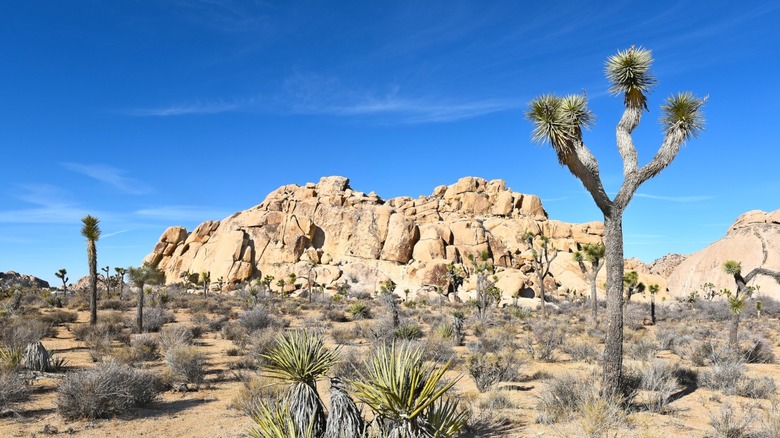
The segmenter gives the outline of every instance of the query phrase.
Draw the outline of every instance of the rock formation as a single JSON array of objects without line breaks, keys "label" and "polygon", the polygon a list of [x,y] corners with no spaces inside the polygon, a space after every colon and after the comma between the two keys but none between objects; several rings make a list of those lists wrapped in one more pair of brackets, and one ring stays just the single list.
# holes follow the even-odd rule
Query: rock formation
[{"label": "rock formation", "polygon": [[35,287],[43,289],[48,289],[51,285],[46,281],[31,275],[20,274],[13,271],[8,271],[6,272],[0,272],[0,287]]},{"label": "rock formation", "polygon": [[[758,266],[773,270],[780,270],[780,210],[769,213],[755,210],[743,214],[729,228],[726,236],[703,249],[689,256],[672,271],[668,279],[668,287],[674,296],[684,296],[695,290],[701,290],[701,285],[708,282],[713,283],[716,290],[727,288],[733,291],[735,288],[734,279],[723,272],[722,265],[726,260],[734,260],[741,263],[743,273],[747,273]],[[780,299],[780,286],[772,279],[760,275],[755,278],[754,286],[759,286],[761,295],[769,296],[775,299]]]},{"label": "rock formation", "polygon": [[[354,287],[374,292],[382,280],[391,279],[398,285],[398,291],[445,286],[446,264],[454,263],[470,267],[469,256],[485,252],[496,267],[499,284],[507,298],[534,285],[535,280],[530,263],[530,253],[520,237],[527,231],[545,233],[559,251],[574,252],[581,244],[602,242],[603,223],[571,224],[549,219],[538,196],[514,192],[507,188],[504,181],[467,177],[449,186],[436,187],[431,196],[393,198],[385,201],[372,192],[367,194],[351,189],[347,177],[323,177],[317,184],[285,185],[270,193],[261,204],[218,221],[206,221],[189,233],[184,227],[170,227],[163,233],[153,251],[143,260],[165,271],[167,284],[180,282],[184,273],[210,272],[212,280],[221,278],[229,285],[268,275],[280,279],[296,273],[296,286],[305,287],[310,271],[312,280],[331,288],[347,280]],[[585,290],[588,284],[570,255],[560,254],[553,269],[554,277],[563,288]]]}]

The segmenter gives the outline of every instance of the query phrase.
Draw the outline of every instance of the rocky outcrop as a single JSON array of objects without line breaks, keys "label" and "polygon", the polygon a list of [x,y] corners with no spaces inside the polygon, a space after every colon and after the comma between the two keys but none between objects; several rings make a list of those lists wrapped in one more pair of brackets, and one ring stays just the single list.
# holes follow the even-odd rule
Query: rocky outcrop
[{"label": "rocky outcrop", "polygon": [[[704,283],[713,283],[716,290],[726,289],[735,290],[734,279],[723,272],[722,265],[727,259],[741,262],[743,275],[758,267],[780,271],[780,209],[771,213],[759,211],[751,211],[743,214],[730,226],[725,237],[686,258],[669,275],[668,286],[672,295],[683,296],[695,290],[700,290]],[[762,294],[780,300],[780,285],[770,278],[760,275],[755,278],[754,286],[759,286]]]},{"label": "rocky outcrop", "polygon": [[23,287],[35,287],[43,289],[51,288],[48,282],[37,277],[30,275],[20,274],[13,271],[9,271],[5,272],[0,272],[0,287],[8,288]]},{"label": "rocky outcrop", "polygon": [[[604,226],[599,222],[571,224],[549,219],[538,196],[513,192],[502,180],[488,181],[482,178],[466,177],[449,186],[436,187],[431,196],[393,198],[385,201],[375,194],[353,190],[345,177],[325,177],[315,184],[282,186],[268,195],[261,204],[218,221],[205,222],[189,233],[179,226],[166,229],[153,251],[143,260],[165,271],[167,283],[179,282],[184,273],[210,272],[212,279],[222,277],[228,285],[268,275],[286,279],[291,272],[296,274],[299,286],[305,286],[311,269],[314,281],[335,288],[337,283],[348,281],[353,287],[374,291],[379,283],[389,278],[398,284],[398,291],[409,289],[413,291],[443,285],[442,273],[448,263],[469,265],[469,256],[487,253],[490,260],[499,268],[502,285],[506,284],[505,297],[534,286],[536,280],[529,264],[530,254],[520,237],[526,232],[542,232],[553,238],[553,245],[563,252],[574,252],[581,244],[601,242]],[[554,275],[577,267],[571,256],[562,255],[560,265],[553,270]],[[563,288],[585,290],[584,276],[573,274]]]},{"label": "rocky outcrop", "polygon": [[686,255],[670,253],[660,258],[655,260],[648,265],[647,266],[649,272],[653,274],[658,275],[664,278],[668,278],[671,274],[687,257]]}]

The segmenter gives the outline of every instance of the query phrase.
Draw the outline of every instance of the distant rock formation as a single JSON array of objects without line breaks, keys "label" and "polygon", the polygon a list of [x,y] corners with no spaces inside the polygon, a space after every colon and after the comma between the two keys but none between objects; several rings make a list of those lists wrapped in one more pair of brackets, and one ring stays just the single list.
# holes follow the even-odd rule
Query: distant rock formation
[{"label": "distant rock formation", "polygon": [[0,287],[13,287],[17,286],[24,287],[35,287],[43,289],[48,289],[51,285],[46,281],[31,275],[20,274],[13,271],[8,271],[6,272],[0,272]]},{"label": "distant rock formation", "polygon": [[[716,291],[727,288],[733,291],[735,287],[733,278],[724,273],[721,267],[726,260],[734,260],[741,263],[743,275],[757,267],[761,267],[780,271],[780,209],[770,213],[755,210],[743,214],[730,226],[725,237],[713,243],[702,250],[690,255],[675,268],[668,277],[668,286],[672,295],[683,296],[695,290],[700,290],[704,283],[714,283]],[[772,279],[758,275],[753,285],[760,287],[760,294],[780,300],[780,286]]]},{"label": "distant rock formation", "polygon": [[[445,286],[444,272],[448,263],[460,263],[469,268],[468,256],[485,252],[496,267],[499,284],[506,298],[534,286],[536,281],[530,262],[531,254],[520,237],[527,231],[544,233],[561,252],[575,252],[582,244],[602,242],[603,223],[571,224],[549,219],[539,197],[507,190],[505,181],[466,177],[451,185],[435,187],[431,196],[393,198],[385,201],[373,192],[367,194],[351,189],[347,177],[322,177],[318,184],[285,185],[270,193],[261,204],[218,221],[206,221],[191,231],[175,226],[167,229],[145,261],[164,270],[168,284],[180,282],[184,273],[210,272],[212,281],[221,278],[228,285],[271,274],[278,280],[294,273],[297,277],[296,287],[306,287],[310,271],[312,280],[331,288],[344,281],[368,291],[376,290],[380,281],[391,279],[398,285],[398,291]],[[570,255],[560,254],[553,268],[555,279],[567,289],[585,290],[587,283]]]}]

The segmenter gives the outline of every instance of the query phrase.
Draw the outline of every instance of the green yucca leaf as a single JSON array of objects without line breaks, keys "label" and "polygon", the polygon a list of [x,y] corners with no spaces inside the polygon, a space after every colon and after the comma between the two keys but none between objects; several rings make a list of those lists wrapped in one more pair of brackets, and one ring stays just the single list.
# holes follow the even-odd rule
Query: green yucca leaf
[{"label": "green yucca leaf", "polygon": [[704,128],[704,118],[701,108],[706,102],[708,98],[699,99],[689,92],[682,92],[668,98],[665,103],[661,108],[663,113],[661,120],[661,124],[667,133],[677,131],[683,135],[683,140],[693,137],[697,137]]},{"label": "green yucca leaf", "polygon": [[266,370],[269,375],[292,382],[299,382],[314,385],[317,379],[325,375],[332,365],[338,361],[338,349],[332,350],[325,347],[323,339],[304,330],[298,330],[279,334],[275,341],[275,345],[269,352],[260,355],[267,360]]},{"label": "green yucca leaf", "polygon": [[467,412],[459,409],[457,401],[446,398],[440,398],[427,409],[425,414],[429,427],[429,432],[431,436],[438,438],[452,438],[457,436],[462,428],[466,425],[468,418]]},{"label": "green yucca leaf", "polygon": [[253,438],[314,438],[312,422],[307,430],[302,433],[299,432],[294,419],[287,405],[281,402],[271,403],[272,407],[263,402],[259,402],[255,407],[251,416],[255,426],[249,430],[248,435]]},{"label": "green yucca leaf", "polygon": [[574,94],[562,97],[551,94],[547,94],[538,97],[531,101],[525,117],[533,123],[532,140],[539,143],[552,145],[555,150],[561,164],[565,163],[569,155],[573,153],[572,148],[572,142],[581,138],[582,129],[589,129],[595,118],[587,107],[587,99],[585,95]]}]

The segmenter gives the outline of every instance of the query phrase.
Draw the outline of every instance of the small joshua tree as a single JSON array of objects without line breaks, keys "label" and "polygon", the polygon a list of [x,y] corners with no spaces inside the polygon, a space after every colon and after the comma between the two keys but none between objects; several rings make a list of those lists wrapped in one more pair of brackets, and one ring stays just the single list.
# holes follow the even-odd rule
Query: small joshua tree
[{"label": "small joshua tree", "polygon": [[130,279],[138,288],[138,294],[136,318],[136,333],[143,333],[144,288],[146,284],[159,284],[165,281],[165,275],[163,271],[145,262],[142,266],[137,268],[133,267],[128,268],[127,272]]},{"label": "small joshua tree", "polygon": [[538,235],[530,232],[525,233],[523,238],[532,254],[532,262],[539,284],[539,296],[541,300],[541,310],[542,318],[547,318],[545,303],[545,288],[544,279],[550,275],[551,264],[558,255],[558,251],[551,245],[551,239],[543,234],[540,227]]},{"label": "small joshua tree", "polygon": [[202,284],[204,297],[205,299],[207,296],[209,285],[210,287],[211,279],[210,272],[206,271],[207,272],[202,272],[200,273],[199,282]]},{"label": "small joshua tree", "polygon": [[67,283],[69,279],[67,276],[67,271],[64,267],[55,273],[55,276],[61,280],[63,284],[63,292],[66,296],[67,294]]},{"label": "small joshua tree", "polygon": [[733,276],[737,287],[736,292],[732,293],[728,290],[723,291],[728,300],[729,309],[732,315],[729,333],[729,347],[736,351],[738,348],[738,332],[741,312],[745,309],[747,299],[751,297],[754,289],[746,285],[758,275],[765,275],[771,277],[780,284],[780,272],[770,270],[763,268],[755,268],[743,277],[741,273],[742,268],[740,263],[733,260],[728,260],[722,266],[723,270],[729,275]]},{"label": "small joshua tree", "polygon": [[645,284],[639,281],[639,277],[637,271],[631,271],[623,275],[625,276],[623,280],[625,291],[625,302],[626,306],[630,301],[632,296],[638,293],[644,293],[646,288]]},{"label": "small joshua tree", "polygon": [[116,273],[116,276],[119,289],[119,299],[121,300],[122,296],[125,279],[125,275],[128,271],[124,268],[120,267],[115,267],[114,269]]},{"label": "small joshua tree", "polygon": [[[598,310],[597,291],[597,275],[604,265],[605,261],[605,247],[603,243],[596,244],[585,244],[581,251],[574,252],[574,258],[583,274],[588,278],[590,284],[591,296],[591,318],[594,325],[598,324],[597,315]],[[588,262],[591,266],[590,271],[584,262]]]},{"label": "small joshua tree", "polygon": [[650,304],[651,321],[653,325],[656,323],[656,297],[661,287],[657,284],[651,284],[648,288],[651,295],[651,306]]}]

